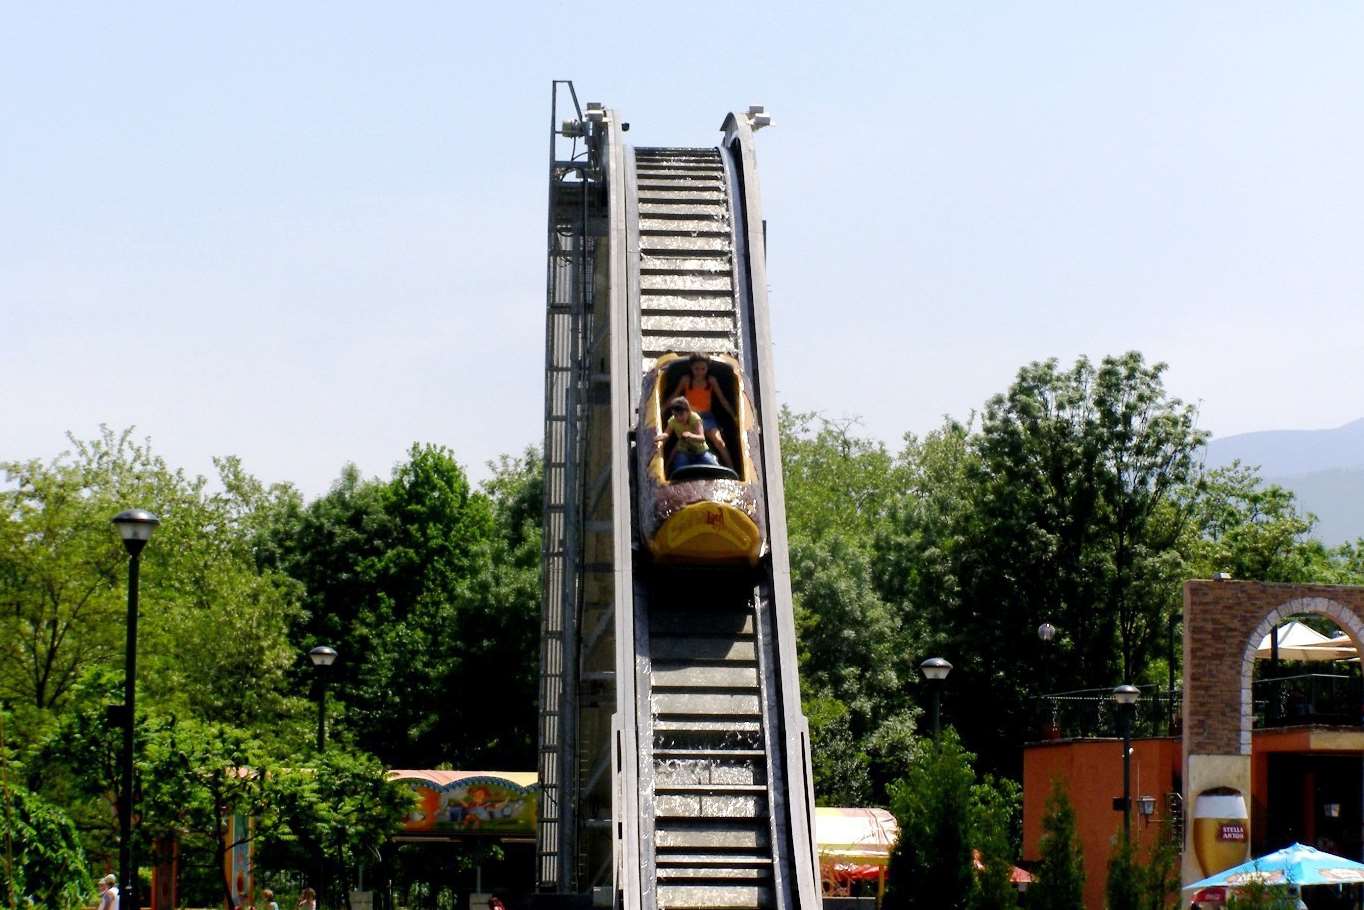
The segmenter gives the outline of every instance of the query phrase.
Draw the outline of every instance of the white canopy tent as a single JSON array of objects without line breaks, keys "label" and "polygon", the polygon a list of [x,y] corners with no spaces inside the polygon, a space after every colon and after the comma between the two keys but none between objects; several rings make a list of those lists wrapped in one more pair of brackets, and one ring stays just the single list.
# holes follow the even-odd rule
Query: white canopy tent
[{"label": "white canopy tent", "polygon": [[[1280,660],[1293,661],[1325,661],[1353,659],[1359,657],[1354,647],[1347,637],[1329,638],[1298,621],[1291,621],[1278,628],[1278,655]],[[1264,637],[1256,652],[1256,659],[1270,660],[1273,652],[1272,643],[1273,633]]]}]

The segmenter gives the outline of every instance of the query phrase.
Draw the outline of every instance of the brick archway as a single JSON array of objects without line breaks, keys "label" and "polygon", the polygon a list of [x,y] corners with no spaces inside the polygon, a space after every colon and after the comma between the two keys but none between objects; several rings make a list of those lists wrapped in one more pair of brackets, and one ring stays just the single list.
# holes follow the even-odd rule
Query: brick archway
[{"label": "brick archway", "polygon": [[1364,656],[1364,621],[1352,610],[1343,604],[1327,597],[1305,597],[1288,601],[1270,611],[1246,642],[1241,668],[1241,726],[1238,743],[1242,754],[1249,755],[1251,751],[1251,723],[1253,716],[1253,674],[1257,650],[1270,631],[1293,617],[1308,614],[1325,616],[1343,630],[1358,653]]},{"label": "brick archway", "polygon": [[[1251,797],[1252,684],[1256,648],[1272,627],[1295,615],[1310,614],[1328,617],[1343,630],[1357,650],[1364,655],[1364,588],[1356,587],[1225,581],[1188,581],[1184,586],[1183,701],[1183,782],[1186,811],[1192,811],[1195,796],[1210,789],[1227,787]],[[1185,885],[1204,876],[1193,853],[1192,824],[1186,824],[1183,875]]]}]

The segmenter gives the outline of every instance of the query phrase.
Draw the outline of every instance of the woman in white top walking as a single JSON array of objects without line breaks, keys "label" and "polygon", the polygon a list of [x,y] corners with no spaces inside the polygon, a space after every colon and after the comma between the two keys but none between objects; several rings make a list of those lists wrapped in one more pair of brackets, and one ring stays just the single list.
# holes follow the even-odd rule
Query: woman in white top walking
[{"label": "woman in white top walking", "polygon": [[119,910],[119,891],[116,877],[112,874],[107,874],[98,883],[100,898],[98,910]]}]

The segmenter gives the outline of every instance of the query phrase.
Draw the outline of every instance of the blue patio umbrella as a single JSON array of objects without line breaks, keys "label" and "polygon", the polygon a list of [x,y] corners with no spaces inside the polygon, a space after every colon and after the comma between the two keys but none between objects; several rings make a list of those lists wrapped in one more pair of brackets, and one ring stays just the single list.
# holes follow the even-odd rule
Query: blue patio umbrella
[{"label": "blue patio umbrella", "polygon": [[1257,880],[1271,885],[1280,884],[1307,886],[1364,882],[1364,863],[1337,856],[1300,843],[1295,843],[1290,846],[1231,868],[1185,887],[1190,889],[1220,886],[1237,887]]}]

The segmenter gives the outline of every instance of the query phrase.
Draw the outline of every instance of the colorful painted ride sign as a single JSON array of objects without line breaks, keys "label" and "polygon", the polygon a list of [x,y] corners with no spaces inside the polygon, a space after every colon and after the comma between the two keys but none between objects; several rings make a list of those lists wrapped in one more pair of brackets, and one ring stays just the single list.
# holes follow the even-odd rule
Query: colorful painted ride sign
[{"label": "colorful painted ride sign", "polygon": [[535,832],[537,793],[534,773],[507,772],[496,774],[474,772],[394,771],[390,775],[411,787],[417,795],[417,802],[404,821],[403,832],[411,834],[519,835],[530,836]]}]

